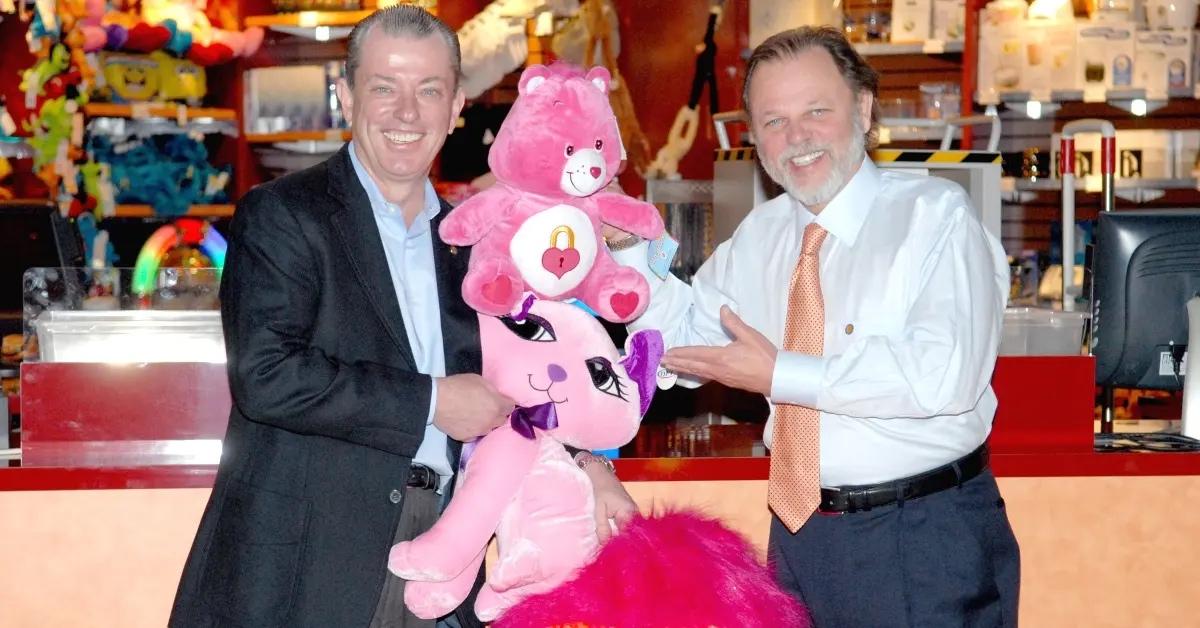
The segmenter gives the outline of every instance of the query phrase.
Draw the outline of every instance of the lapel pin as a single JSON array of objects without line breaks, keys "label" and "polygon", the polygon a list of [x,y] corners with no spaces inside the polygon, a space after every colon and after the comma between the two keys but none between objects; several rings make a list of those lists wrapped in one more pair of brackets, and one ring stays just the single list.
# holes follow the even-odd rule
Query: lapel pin
[{"label": "lapel pin", "polygon": [[452,244],[449,248],[449,253],[452,255],[456,255],[458,251],[457,246],[453,245]]},{"label": "lapel pin", "polygon": [[849,335],[853,334],[854,330],[854,326],[851,322],[851,324],[847,324],[845,327],[845,335]]}]

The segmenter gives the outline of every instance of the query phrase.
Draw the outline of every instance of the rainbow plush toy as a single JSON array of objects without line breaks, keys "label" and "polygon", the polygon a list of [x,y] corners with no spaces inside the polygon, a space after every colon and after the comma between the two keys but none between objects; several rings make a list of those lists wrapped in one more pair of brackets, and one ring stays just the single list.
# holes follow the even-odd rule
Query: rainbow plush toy
[{"label": "rainbow plush toy", "polygon": [[616,322],[630,321],[644,312],[649,295],[648,283],[637,271],[614,262],[600,236],[602,222],[652,240],[663,233],[663,221],[656,207],[624,195],[603,191],[614,177],[623,155],[615,117],[609,103],[610,74],[602,67],[585,73],[563,63],[548,67],[535,64],[524,71],[519,82],[519,93],[490,150],[488,161],[498,183],[454,208],[443,221],[438,232],[447,243],[472,247],[469,271],[461,288],[466,303],[484,314],[503,315],[511,313],[527,290],[541,298],[558,300],[579,299],[605,319]]}]

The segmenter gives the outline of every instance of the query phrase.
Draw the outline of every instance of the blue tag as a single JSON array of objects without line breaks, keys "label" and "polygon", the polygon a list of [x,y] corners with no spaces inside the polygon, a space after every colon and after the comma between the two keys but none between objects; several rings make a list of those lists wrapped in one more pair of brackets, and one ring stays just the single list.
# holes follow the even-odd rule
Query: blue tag
[{"label": "blue tag", "polygon": [[619,448],[614,448],[612,449],[603,449],[593,450],[592,453],[598,455],[602,455],[610,459],[610,460],[620,458],[620,452]]},{"label": "blue tag", "polygon": [[648,267],[661,279],[666,279],[669,274],[673,259],[679,249],[679,243],[668,234],[665,231],[661,237],[651,242],[648,248]]},{"label": "blue tag", "polygon": [[585,312],[591,316],[596,317],[600,315],[592,309],[592,308],[582,301],[578,299],[572,298],[564,302],[575,306],[581,309]]}]

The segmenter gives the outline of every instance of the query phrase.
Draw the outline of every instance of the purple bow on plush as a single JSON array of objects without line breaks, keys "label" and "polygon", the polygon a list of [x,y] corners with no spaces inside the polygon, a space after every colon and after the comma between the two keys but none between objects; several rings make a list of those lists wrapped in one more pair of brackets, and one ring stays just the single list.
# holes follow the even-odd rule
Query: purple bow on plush
[{"label": "purple bow on plush", "polygon": [[[515,408],[510,417],[510,423],[514,431],[526,438],[533,440],[535,434],[533,429],[549,430],[558,427],[558,421],[554,402],[548,402],[536,406]],[[459,462],[459,469],[465,469],[468,461],[480,439],[476,439],[463,444]]]},{"label": "purple bow on plush", "polygon": [[519,434],[528,439],[534,439],[534,429],[549,430],[558,427],[558,421],[554,402],[548,402],[537,406],[527,407],[517,407],[510,416],[510,422],[513,429]]},{"label": "purple bow on plush", "polygon": [[638,385],[641,415],[645,414],[649,407],[656,389],[656,373],[664,351],[664,343],[661,333],[657,330],[643,330],[634,333],[627,342],[628,350],[626,357],[620,361],[630,378]]}]

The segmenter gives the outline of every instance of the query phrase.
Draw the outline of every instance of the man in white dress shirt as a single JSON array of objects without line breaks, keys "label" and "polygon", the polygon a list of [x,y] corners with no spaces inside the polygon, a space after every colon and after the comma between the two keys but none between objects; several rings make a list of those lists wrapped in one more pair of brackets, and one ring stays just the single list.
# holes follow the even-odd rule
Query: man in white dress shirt
[{"label": "man in white dress shirt", "polygon": [[1007,264],[999,242],[981,226],[963,189],[944,179],[878,169],[864,153],[872,123],[878,77],[836,29],[802,28],[778,34],[759,46],[750,59],[743,96],[762,167],[787,193],[754,208],[729,240],[721,244],[688,286],[675,278],[660,279],[647,269],[646,246],[612,234],[614,254],[621,262],[644,270],[654,288],[648,311],[630,328],[659,327],[671,348],[663,365],[699,380],[712,380],[765,395],[773,407],[763,438],[773,453],[768,503],[774,515],[768,548],[781,582],[808,606],[817,626],[1015,626],[1019,583],[1019,551],[987,460],[985,441],[998,403],[989,383],[995,361],[1008,283]]}]

